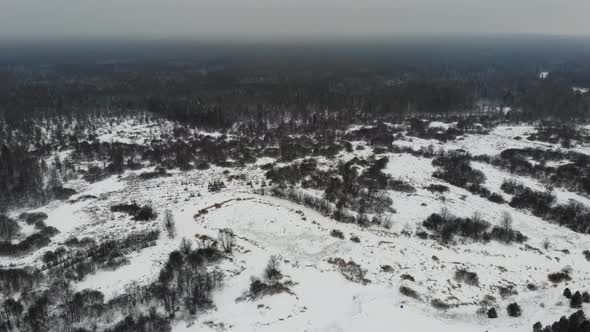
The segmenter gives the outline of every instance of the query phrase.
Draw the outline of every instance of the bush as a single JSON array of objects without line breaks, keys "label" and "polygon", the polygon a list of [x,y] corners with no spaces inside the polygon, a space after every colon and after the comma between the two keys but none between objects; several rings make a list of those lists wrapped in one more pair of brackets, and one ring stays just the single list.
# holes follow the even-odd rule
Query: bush
[{"label": "bush", "polygon": [[506,309],[507,309],[507,312],[510,317],[517,317],[521,316],[522,312],[521,307],[515,302],[510,304],[509,304]]},{"label": "bush", "polygon": [[505,203],[505,202],[504,198],[500,195],[496,193],[492,193],[488,198],[489,201],[500,204]]},{"label": "bush", "polygon": [[113,327],[105,330],[107,332],[131,332],[154,331],[159,331],[166,332],[171,331],[170,321],[156,313],[151,314],[148,316],[140,315],[136,318],[130,315],[124,319],[119,322]]},{"label": "bush", "polygon": [[20,232],[20,227],[16,221],[4,215],[0,215],[0,240],[5,241],[9,241],[17,237]]},{"label": "bush", "polygon": [[119,212],[126,213],[132,216],[134,221],[145,221],[152,220],[156,219],[157,215],[151,207],[147,205],[141,206],[134,202],[130,204],[118,204],[114,205],[110,208],[112,212]]},{"label": "bush", "polygon": [[354,282],[360,283],[365,285],[371,282],[367,279],[365,277],[367,270],[362,268],[359,264],[351,260],[347,262],[340,258],[329,258],[328,262],[337,266],[341,274],[348,280]]},{"label": "bush", "polygon": [[569,281],[572,279],[567,271],[560,271],[558,272],[548,274],[548,278],[551,282],[555,283],[559,283],[565,281]]},{"label": "bush", "polygon": [[157,214],[153,209],[152,207],[148,206],[143,206],[134,217],[133,220],[138,221],[147,221],[156,219],[157,215]]},{"label": "bush", "polygon": [[467,218],[465,219],[452,216],[448,211],[444,210],[439,214],[435,213],[429,216],[423,223],[424,227],[435,232],[440,238],[442,242],[446,243],[452,240],[455,234],[479,240],[483,239],[484,234],[490,225],[490,224],[482,220],[478,217],[473,219]]},{"label": "bush", "polygon": [[440,193],[444,193],[449,191],[449,187],[444,185],[436,184],[432,184],[425,188],[428,190],[432,192]]},{"label": "bush", "polygon": [[431,305],[435,308],[439,310],[446,310],[450,308],[451,306],[445,302],[439,299],[435,299],[431,300]]},{"label": "bush", "polygon": [[532,211],[536,216],[543,216],[547,214],[550,210],[552,205],[555,201],[556,197],[549,192],[542,192],[533,190],[529,188],[523,188],[525,189],[515,194],[509,204],[511,207],[516,208],[528,209]]},{"label": "bush", "polygon": [[388,189],[390,190],[407,193],[412,193],[416,192],[416,189],[410,184],[402,180],[398,179],[395,180],[391,179],[388,182]]},{"label": "bush", "polygon": [[503,298],[506,298],[518,294],[518,291],[514,288],[515,287],[511,285],[509,286],[500,286],[499,289],[500,296]]},{"label": "bush", "polygon": [[280,270],[280,257],[276,255],[271,255],[268,262],[264,272],[264,274],[267,280],[277,280],[281,278],[282,277],[282,273]]},{"label": "bush", "polygon": [[432,175],[437,178],[442,179],[453,185],[464,188],[467,188],[473,185],[478,186],[482,184],[485,180],[485,175],[479,170],[473,169],[470,164],[470,158],[469,156],[457,153],[446,156],[439,157],[433,160],[433,165],[440,168]]},{"label": "bush", "polygon": [[235,235],[231,229],[229,228],[223,228],[225,229],[220,229],[218,235],[218,241],[222,249],[225,253],[231,253],[232,251],[235,240]]},{"label": "bush", "polygon": [[252,280],[247,293],[237,299],[237,301],[242,301],[247,299],[252,300],[266,296],[272,295],[285,292],[291,293],[290,289],[287,287],[287,283],[282,283],[277,281],[271,282],[265,282],[257,278],[252,278]]},{"label": "bush", "polygon": [[40,212],[34,212],[28,213],[24,212],[19,215],[19,219],[24,221],[29,225],[33,225],[40,221],[45,221],[48,217],[47,213]]},{"label": "bush", "polygon": [[437,235],[443,243],[449,242],[453,239],[454,235],[458,235],[480,241],[486,241],[493,240],[507,242],[515,241],[520,243],[526,241],[528,238],[518,231],[512,230],[512,227],[504,227],[494,226],[489,232],[490,224],[482,219],[477,212],[472,218],[461,218],[452,216],[445,208],[440,214],[435,213],[430,216],[421,224],[426,228],[432,231]]},{"label": "bush", "polygon": [[590,262],[590,250],[585,250],[584,249],[583,254],[586,260]]},{"label": "bush", "polygon": [[406,286],[402,286],[404,285],[400,286],[399,290],[402,295],[416,299],[418,299],[419,301],[420,297],[419,294],[414,290]]},{"label": "bush", "polygon": [[573,308],[581,308],[582,306],[582,296],[580,292],[578,291],[577,291],[571,296],[570,301],[570,307]]},{"label": "bush", "polygon": [[569,299],[572,297],[572,294],[570,289],[569,288],[565,288],[563,293],[563,297],[564,296]]},{"label": "bush", "polygon": [[14,244],[9,241],[0,242],[0,255],[20,255],[28,253],[46,246],[52,242],[50,238],[54,232],[58,230],[52,227],[48,229],[48,234],[44,234],[44,232],[36,233],[29,236],[25,239],[15,244]]},{"label": "bush", "polygon": [[330,232],[330,234],[331,236],[339,239],[344,239],[344,235],[342,231],[334,229]]},{"label": "bush", "polygon": [[516,181],[512,180],[507,180],[505,179],[499,188],[503,191],[508,194],[514,195],[522,192],[525,191],[526,187],[522,184]]},{"label": "bush", "polygon": [[479,280],[477,274],[474,272],[470,272],[464,269],[460,269],[455,272],[455,276],[454,277],[457,282],[462,282],[468,285],[477,286],[479,285]]},{"label": "bush", "polygon": [[497,313],[495,308],[490,308],[487,312],[487,317],[491,319],[494,319],[498,317]]},{"label": "bush", "polygon": [[542,331],[551,332],[585,332],[589,330],[590,326],[590,321],[586,317],[583,311],[579,310],[571,315],[568,320],[567,316],[562,316],[560,320],[555,322],[552,324],[547,326],[543,329],[539,331],[539,325],[542,325],[536,323],[534,327],[534,332]]},{"label": "bush", "polygon": [[390,273],[394,272],[394,270],[392,266],[388,265],[382,265],[381,268],[382,271],[385,272]]},{"label": "bush", "polygon": [[402,274],[400,277],[400,279],[404,280],[408,280],[414,282],[415,282],[415,278],[412,276],[408,274]]}]

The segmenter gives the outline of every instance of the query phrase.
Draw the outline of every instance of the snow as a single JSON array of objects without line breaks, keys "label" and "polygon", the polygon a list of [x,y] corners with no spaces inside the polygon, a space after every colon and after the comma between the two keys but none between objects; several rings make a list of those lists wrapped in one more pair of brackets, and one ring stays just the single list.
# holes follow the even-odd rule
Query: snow
[{"label": "snow", "polygon": [[[190,239],[196,247],[195,234],[204,234],[216,237],[219,229],[230,227],[237,237],[233,254],[217,266],[226,276],[223,287],[215,291],[213,297],[216,309],[200,313],[195,317],[184,317],[174,322],[173,331],[334,331],[450,330],[455,331],[529,331],[536,320],[548,324],[574,311],[566,305],[558,305],[564,285],[554,287],[547,279],[547,275],[569,265],[574,268],[574,279],[567,285],[572,289],[586,289],[590,281],[590,266],[581,251],[590,247],[590,237],[550,223],[521,210],[494,203],[432,177],[435,168],[430,158],[401,154],[385,153],[390,160],[384,171],[415,186],[416,193],[387,192],[396,211],[388,216],[392,222],[391,229],[339,223],[311,209],[282,199],[254,194],[247,182],[252,181],[256,187],[265,177],[260,165],[275,162],[275,158],[260,158],[254,165],[230,170],[233,175],[245,174],[246,180],[226,181],[226,188],[214,194],[207,190],[208,180],[225,179],[222,168],[214,166],[205,171],[171,172],[170,176],[142,181],[132,171],[91,184],[81,180],[69,183],[80,192],[68,202],[54,202],[38,209],[48,214],[47,224],[58,228],[61,232],[48,247],[23,257],[0,259],[1,264],[39,264],[44,251],[53,249],[70,236],[110,239],[145,229],[163,229],[161,216],[164,209],[170,209],[176,222],[176,237],[170,240],[163,231],[155,246],[126,254],[129,263],[114,270],[100,270],[74,285],[76,289],[97,289],[104,293],[107,300],[122,293],[133,283],[144,285],[154,281],[171,251],[177,249],[182,238]],[[413,231],[431,214],[444,208],[458,216],[470,216],[477,212],[493,224],[499,224],[503,212],[508,211],[514,219],[513,227],[530,238],[525,244],[481,243],[458,239],[456,245],[444,246],[433,240],[400,235],[401,230],[408,227]],[[461,140],[445,143],[414,138],[394,142],[418,148],[432,144],[438,149],[465,149],[471,153],[496,155],[506,148],[531,147],[553,147],[549,144],[512,139],[535,131],[533,126],[499,126],[488,135],[467,135]],[[268,258],[274,254],[282,255],[282,272],[294,282],[291,294],[283,293],[251,301],[235,301],[248,289],[252,277],[261,277]],[[509,199],[499,188],[504,179],[514,179],[534,189],[543,190],[543,185],[535,179],[510,174],[487,164],[472,162],[472,166],[483,171],[486,176],[485,186]],[[112,204],[131,201],[152,205],[161,215],[156,221],[136,222],[126,215],[109,211]],[[336,257],[355,261],[368,271],[366,277],[372,282],[365,286],[346,280],[327,259]],[[374,152],[364,141],[353,142],[353,153],[342,152],[333,160],[318,157],[319,167],[327,168],[355,157],[367,158]],[[497,298],[499,319],[491,320],[476,314],[479,302],[487,293]],[[456,268],[466,268],[479,274],[480,286],[459,284],[453,278]],[[558,188],[554,190],[559,203],[574,199],[590,207],[590,199]],[[505,306],[517,301],[524,310],[521,318],[507,318]],[[400,294],[399,286],[403,284],[417,290],[423,300],[414,300]],[[514,285],[519,294],[503,299],[498,293],[498,286]],[[445,184],[451,189],[445,194],[433,193],[424,188],[433,183]],[[440,299],[455,306],[445,311],[434,309],[429,302],[433,299]],[[345,233],[344,241],[329,235],[333,228]],[[198,211],[217,203],[224,203],[209,209],[209,213],[195,218]],[[400,274],[409,274],[416,278],[416,282],[400,281]],[[157,136],[151,126],[140,135]],[[83,195],[93,195],[97,198],[72,202]],[[348,240],[353,233],[362,240],[358,244]],[[540,289],[532,292],[525,287],[532,282]],[[381,265],[390,265],[394,272],[383,272]],[[550,240],[550,249],[543,249],[545,238]],[[321,191],[308,190],[310,194],[321,195]],[[525,246],[539,248],[540,253]]]},{"label": "snow", "polygon": [[[488,135],[474,134],[468,134],[451,141],[444,143],[434,139],[423,139],[415,137],[405,137],[400,140],[395,140],[392,144],[404,147],[410,147],[415,150],[432,146],[435,151],[442,149],[447,151],[461,149],[466,151],[473,155],[487,155],[494,156],[498,155],[504,150],[512,148],[516,149],[529,148],[552,149],[560,149],[567,151],[558,144],[538,141],[530,141],[526,138],[533,133],[537,133],[534,126],[527,125],[513,126],[501,125],[496,127]],[[590,154],[590,145],[586,144],[568,150],[576,151],[581,153]],[[519,141],[514,137],[520,137]]]},{"label": "snow", "polygon": [[456,126],[457,123],[446,123],[438,121],[434,121],[429,123],[429,127],[432,128],[437,128],[445,130],[447,130],[452,127]]}]

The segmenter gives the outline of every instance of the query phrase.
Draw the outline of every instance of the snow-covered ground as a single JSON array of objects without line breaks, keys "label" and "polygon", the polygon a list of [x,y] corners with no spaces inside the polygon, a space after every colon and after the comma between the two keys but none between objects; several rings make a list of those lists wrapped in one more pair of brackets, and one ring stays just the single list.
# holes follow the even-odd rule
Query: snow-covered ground
[{"label": "snow-covered ground", "polygon": [[[526,138],[531,134],[536,133],[535,127],[526,125],[518,126],[510,126],[503,125],[495,127],[488,135],[469,134],[460,137],[453,141],[443,143],[435,139],[423,139],[416,137],[405,137],[404,139],[394,141],[395,145],[417,149],[424,147],[433,146],[435,152],[440,149],[449,150],[462,149],[474,155],[488,155],[493,156],[497,155],[504,150],[511,148],[519,149],[528,147],[546,149],[563,149],[559,144],[555,144],[538,141],[530,141]],[[590,154],[590,145],[585,144],[573,147],[571,150],[586,154]],[[519,136],[521,139],[514,139]]]},{"label": "snow-covered ground", "polygon": [[[131,283],[145,284],[154,281],[171,251],[177,249],[183,237],[195,242],[196,233],[216,237],[219,229],[230,227],[238,237],[233,254],[218,266],[225,272],[224,286],[213,293],[216,309],[174,322],[173,331],[396,331],[529,331],[536,320],[548,324],[573,311],[562,295],[565,284],[555,286],[547,280],[547,274],[571,266],[573,280],[566,284],[571,290],[586,290],[590,282],[590,265],[581,253],[590,246],[590,237],[544,221],[524,211],[516,210],[505,204],[499,205],[431,177],[435,169],[430,158],[388,153],[389,161],[386,172],[411,184],[417,189],[415,193],[387,192],[393,200],[392,228],[388,229],[376,226],[368,228],[337,222],[313,210],[285,200],[254,194],[248,182],[258,188],[265,174],[258,166],[276,161],[265,157],[249,167],[228,169],[215,167],[205,171],[172,172],[170,177],[140,180],[133,171],[92,184],[77,180],[69,184],[80,192],[68,202],[55,202],[35,210],[48,213],[47,223],[61,231],[49,246],[33,254],[17,258],[2,258],[0,263],[18,266],[40,264],[40,256],[47,250],[53,250],[71,236],[90,237],[100,240],[120,237],[135,230],[163,228],[161,217],[152,222],[135,222],[126,215],[109,211],[113,204],[135,201],[140,204],[149,204],[162,215],[165,209],[171,209],[175,220],[177,236],[172,240],[162,234],[155,246],[128,254],[129,263],[113,271],[98,271],[75,284],[76,289],[98,289],[108,298],[122,294]],[[460,240],[456,245],[444,246],[433,240],[401,235],[402,230],[416,230],[425,218],[445,208],[457,216],[467,217],[477,213],[493,224],[499,224],[502,212],[507,211],[514,217],[514,228],[530,238],[525,244],[481,243]],[[530,126],[512,127],[497,127],[490,135],[470,135],[446,144],[414,138],[393,143],[417,147],[431,144],[446,149],[464,149],[474,154],[497,154],[506,148],[535,146],[553,149],[551,144],[512,139],[535,130]],[[282,271],[295,283],[290,294],[284,293],[251,301],[235,301],[248,289],[252,276],[261,276],[268,258],[275,253],[282,257]],[[514,179],[541,191],[542,184],[530,178],[515,176],[486,164],[473,162],[472,166],[483,171],[487,179],[484,185],[494,192],[501,193],[499,187],[504,179]],[[367,270],[368,286],[346,280],[327,259],[336,257],[353,260]],[[132,125],[128,131],[124,124],[100,136],[101,140],[133,139],[125,133],[137,133],[140,141],[159,137],[154,128]],[[372,156],[372,149],[361,141],[353,143],[353,153],[340,153],[335,160],[320,159],[318,164],[323,168],[352,158]],[[486,294],[496,298],[499,318],[493,320],[475,313]],[[454,273],[459,267],[478,273],[480,286],[470,286],[454,281]],[[554,190],[560,202],[574,199],[590,207],[590,200],[571,192]],[[518,302],[524,311],[521,318],[509,318],[505,309],[510,302]],[[227,188],[215,193],[207,191],[207,182],[218,179],[226,181]],[[405,285],[419,292],[420,300],[409,298],[399,293],[399,285]],[[431,192],[424,188],[433,183],[444,184],[451,188],[445,195]],[[452,305],[448,310],[436,310],[430,303],[435,298]],[[515,288],[517,294],[503,298],[498,291],[501,286]],[[245,180],[226,180],[225,169],[234,175],[245,174]],[[344,241],[330,236],[332,228],[344,232]],[[194,218],[200,210],[222,202],[207,214]],[[415,277],[415,282],[399,279],[403,273]],[[359,236],[360,243],[349,241],[352,235]],[[542,248],[546,238],[551,243],[548,249]],[[382,270],[385,265],[392,266],[391,272]],[[75,200],[86,195],[93,195],[86,200]],[[530,291],[528,283],[538,287]]]}]

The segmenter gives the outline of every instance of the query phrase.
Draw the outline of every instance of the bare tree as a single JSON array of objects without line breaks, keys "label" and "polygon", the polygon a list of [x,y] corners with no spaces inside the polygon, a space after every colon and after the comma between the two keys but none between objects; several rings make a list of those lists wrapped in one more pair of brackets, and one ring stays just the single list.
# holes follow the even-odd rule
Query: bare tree
[{"label": "bare tree", "polygon": [[169,238],[174,238],[176,232],[175,227],[175,223],[173,215],[171,211],[172,210],[167,209],[164,213],[163,222],[167,230]]},{"label": "bare tree", "polygon": [[186,256],[190,254],[192,250],[192,244],[190,240],[189,240],[185,237],[183,237],[181,241],[180,247],[180,251]]},{"label": "bare tree", "polygon": [[506,242],[510,242],[510,241],[512,237],[512,227],[513,221],[512,217],[509,212],[505,211],[502,213],[501,226],[504,231],[505,239]]},{"label": "bare tree", "polygon": [[280,256],[275,255],[271,255],[265,269],[265,277],[270,281],[274,281],[279,279],[283,276],[280,270],[280,260],[281,260]]},{"label": "bare tree", "polygon": [[223,251],[227,253],[231,253],[232,252],[232,248],[234,244],[235,239],[235,235],[232,230],[228,228],[224,228],[219,230],[218,239],[218,241]]}]

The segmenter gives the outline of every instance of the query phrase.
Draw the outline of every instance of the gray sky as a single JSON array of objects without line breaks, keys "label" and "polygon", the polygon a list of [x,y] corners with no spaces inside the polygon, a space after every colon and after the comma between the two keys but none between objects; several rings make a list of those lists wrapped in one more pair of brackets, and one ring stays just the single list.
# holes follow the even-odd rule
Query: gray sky
[{"label": "gray sky", "polygon": [[590,0],[0,0],[0,38],[85,37],[205,38],[210,39],[225,38],[305,37],[314,36],[319,38],[332,37],[392,36],[410,34],[466,33],[517,33],[579,35],[590,35]]}]

